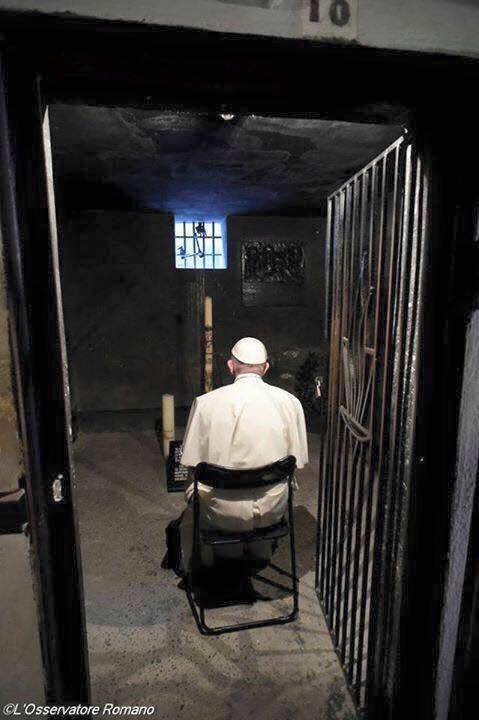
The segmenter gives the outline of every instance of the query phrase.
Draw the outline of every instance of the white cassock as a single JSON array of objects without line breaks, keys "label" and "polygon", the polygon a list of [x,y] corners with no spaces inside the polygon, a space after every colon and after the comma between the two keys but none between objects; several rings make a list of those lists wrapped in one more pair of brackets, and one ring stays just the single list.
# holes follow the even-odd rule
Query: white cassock
[{"label": "white cassock", "polygon": [[[182,465],[193,467],[202,461],[234,469],[248,469],[262,467],[290,455],[295,456],[298,469],[302,468],[308,461],[307,435],[304,413],[300,401],[287,391],[268,384],[258,375],[253,373],[245,373],[238,375],[233,383],[196,398],[191,409],[183,443]],[[248,489],[215,490],[199,484],[203,519],[209,524],[224,530],[245,531],[260,527],[266,527],[279,521],[286,511],[288,492],[287,481],[266,488]],[[192,483],[185,492],[187,501],[191,498],[193,487]]]}]

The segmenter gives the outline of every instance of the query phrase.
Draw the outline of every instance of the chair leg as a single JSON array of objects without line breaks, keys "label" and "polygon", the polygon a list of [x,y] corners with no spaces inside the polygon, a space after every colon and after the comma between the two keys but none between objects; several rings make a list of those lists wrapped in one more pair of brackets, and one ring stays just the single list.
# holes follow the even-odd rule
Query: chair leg
[{"label": "chair leg", "polygon": [[288,500],[289,514],[290,542],[290,549],[291,569],[293,588],[293,611],[292,615],[293,619],[297,618],[299,606],[299,593],[296,557],[294,526],[294,516],[292,498],[292,490],[290,489]]},{"label": "chair leg", "polygon": [[293,582],[292,586],[293,594],[293,606],[292,610],[288,615],[279,617],[227,626],[212,627],[207,624],[205,614],[205,609],[200,601],[197,606],[188,578],[185,582],[185,589],[190,606],[197,626],[200,633],[207,636],[212,636],[247,630],[257,629],[274,625],[280,625],[290,623],[297,619],[298,613],[298,602],[299,598],[296,559],[293,534],[290,540],[291,575],[283,570],[283,574],[290,576]]},{"label": "chair leg", "polygon": [[[249,623],[241,623],[236,625],[215,627],[210,627],[206,622],[205,613],[205,609],[200,600],[197,604],[194,598],[193,591],[189,577],[185,577],[185,589],[192,612],[199,631],[202,635],[218,635],[245,630],[255,629],[268,626],[286,624],[294,621],[298,617],[299,601],[299,595],[294,530],[294,523],[292,497],[290,492],[288,501],[290,537],[290,559],[291,575],[284,570],[272,564],[270,565],[282,574],[289,576],[292,580],[293,602],[293,609],[288,615]],[[201,543],[198,536],[198,541],[194,549],[193,556],[197,553],[196,557],[200,562],[201,556]]]},{"label": "chair leg", "polygon": [[201,634],[205,635],[209,634],[205,627],[204,618],[204,609],[199,605],[200,613],[198,613],[198,609],[194,598],[192,589],[189,577],[185,575],[184,581],[184,587],[191,610],[198,629]]}]

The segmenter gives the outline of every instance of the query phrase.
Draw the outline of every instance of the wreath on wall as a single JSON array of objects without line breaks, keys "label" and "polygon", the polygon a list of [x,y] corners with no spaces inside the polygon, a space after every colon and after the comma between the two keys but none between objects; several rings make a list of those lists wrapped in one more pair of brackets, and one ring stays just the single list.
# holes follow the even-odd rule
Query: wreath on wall
[{"label": "wreath on wall", "polygon": [[320,358],[318,353],[310,352],[303,363],[298,369],[295,375],[295,394],[301,402],[305,410],[313,410],[316,397],[316,386],[315,379],[320,372]]}]

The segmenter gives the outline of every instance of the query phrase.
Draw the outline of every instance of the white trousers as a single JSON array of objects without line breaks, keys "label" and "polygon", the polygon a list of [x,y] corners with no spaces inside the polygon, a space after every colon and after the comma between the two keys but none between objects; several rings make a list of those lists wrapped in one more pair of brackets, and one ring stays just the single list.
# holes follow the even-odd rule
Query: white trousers
[{"label": "white trousers", "polygon": [[[180,529],[181,539],[182,569],[189,572],[193,547],[193,525],[194,515],[192,502],[190,502],[185,510],[181,519]],[[203,567],[212,567],[215,557],[223,559],[239,559],[243,553],[243,545],[237,544],[218,546],[213,549],[212,546],[201,543],[201,562]],[[272,541],[257,541],[250,545],[250,552],[257,558],[261,560],[269,560],[272,554]],[[206,517],[202,516],[200,521],[203,528],[210,528],[215,529],[216,526],[210,521]],[[271,518],[270,524],[277,522],[282,518]]]}]

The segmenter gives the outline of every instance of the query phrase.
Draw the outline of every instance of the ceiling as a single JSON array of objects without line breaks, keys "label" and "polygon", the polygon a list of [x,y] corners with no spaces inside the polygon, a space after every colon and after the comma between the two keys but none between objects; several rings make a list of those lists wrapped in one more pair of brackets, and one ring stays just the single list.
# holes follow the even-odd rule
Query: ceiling
[{"label": "ceiling", "polygon": [[118,108],[54,105],[50,109],[56,189],[60,204],[76,208],[121,207],[171,212],[182,217],[220,218],[232,214],[322,214],[327,195],[381,151],[402,133],[402,127],[347,123],[309,119],[238,116],[226,121],[217,115],[180,112],[165,112]]}]

